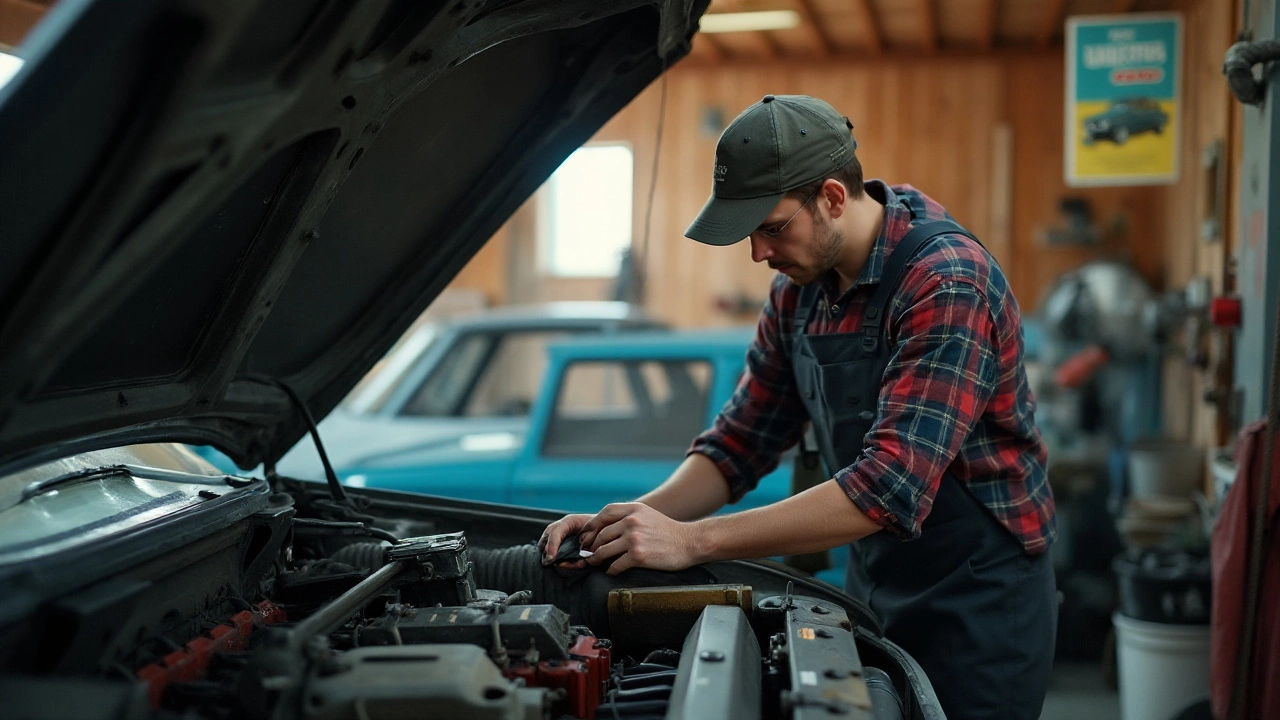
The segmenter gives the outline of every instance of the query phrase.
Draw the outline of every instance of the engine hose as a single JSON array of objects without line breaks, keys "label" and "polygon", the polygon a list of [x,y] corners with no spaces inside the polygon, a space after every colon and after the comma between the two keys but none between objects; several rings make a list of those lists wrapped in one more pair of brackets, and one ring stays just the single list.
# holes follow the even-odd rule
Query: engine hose
[{"label": "engine hose", "polygon": [[[599,636],[608,630],[608,593],[616,589],[665,585],[688,585],[714,583],[714,578],[707,570],[697,567],[674,573],[637,569],[628,570],[623,577],[608,576],[602,570],[590,569],[569,571],[562,575],[560,571],[542,565],[540,552],[536,546],[530,544],[498,549],[468,548],[468,558],[474,567],[476,588],[500,591],[512,596],[523,591],[529,591],[529,604],[552,604],[569,613],[571,624],[586,626]],[[332,559],[364,570],[376,570],[384,564],[385,543],[364,542],[346,545],[332,555]]]},{"label": "engine hose", "polygon": [[609,576],[597,569],[586,569],[564,572],[542,566],[540,549],[531,544],[499,549],[470,549],[469,556],[475,567],[476,587],[501,591],[510,594],[523,590],[532,591],[531,604],[552,604],[569,613],[571,624],[588,626],[597,636],[608,632],[608,593],[616,589],[665,585],[686,585],[711,583],[715,580],[707,570],[697,567],[674,573],[634,568],[619,577]]},{"label": "engine hose", "polygon": [[371,570],[377,570],[384,564],[385,550],[390,544],[383,542],[362,542],[346,545],[331,555],[331,559],[336,562],[344,563],[358,569]]},{"label": "engine hose", "polygon": [[677,667],[679,663],[681,652],[667,648],[662,648],[655,650],[645,657],[643,663],[650,663],[672,667]]},{"label": "engine hose", "polygon": [[1232,92],[1241,103],[1252,105],[1261,105],[1265,99],[1266,85],[1264,71],[1264,81],[1260,82],[1253,76],[1253,65],[1280,59],[1280,43],[1271,39],[1257,42],[1237,42],[1229,48],[1224,58],[1223,71]]}]

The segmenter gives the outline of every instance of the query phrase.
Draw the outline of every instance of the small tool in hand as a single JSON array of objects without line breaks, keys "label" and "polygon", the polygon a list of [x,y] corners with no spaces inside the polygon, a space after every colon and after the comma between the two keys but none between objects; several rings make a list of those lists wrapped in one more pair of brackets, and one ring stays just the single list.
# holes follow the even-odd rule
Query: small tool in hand
[{"label": "small tool in hand", "polygon": [[575,534],[565,538],[561,543],[555,557],[550,561],[544,564],[553,565],[575,562],[589,557],[591,553],[582,549],[579,536]]}]

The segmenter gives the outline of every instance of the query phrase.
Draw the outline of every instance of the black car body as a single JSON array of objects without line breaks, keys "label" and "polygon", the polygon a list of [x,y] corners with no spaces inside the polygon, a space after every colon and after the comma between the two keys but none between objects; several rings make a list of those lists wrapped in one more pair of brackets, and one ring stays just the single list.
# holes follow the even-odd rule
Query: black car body
[{"label": "black car body", "polygon": [[[680,573],[562,574],[539,565],[534,540],[553,513],[295,481],[274,472],[278,459],[345,396],[496,229],[569,153],[686,52],[706,0],[527,0],[226,2],[63,0],[19,49],[27,63],[0,93],[0,522],[0,692],[8,718],[312,718],[624,716],[711,717],[941,717],[928,682],[911,659],[881,637],[874,614],[835,589],[768,562],[716,563]],[[244,469],[264,464],[264,477],[225,476],[178,443],[214,445]]]}]

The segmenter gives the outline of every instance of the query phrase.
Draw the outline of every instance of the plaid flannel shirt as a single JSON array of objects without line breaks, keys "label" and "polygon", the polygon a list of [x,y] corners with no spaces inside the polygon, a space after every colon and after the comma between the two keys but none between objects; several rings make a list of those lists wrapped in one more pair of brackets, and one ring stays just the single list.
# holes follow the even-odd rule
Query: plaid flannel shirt
[{"label": "plaid flannel shirt", "polygon": [[[856,461],[833,475],[852,502],[885,530],[904,540],[918,537],[944,472],[950,470],[1033,555],[1046,551],[1056,534],[1054,500],[1045,474],[1046,450],[1034,421],[1035,402],[1026,379],[1018,305],[1000,268],[980,246],[961,235],[937,236],[908,267],[887,311],[887,332],[894,353],[883,377],[875,422]],[[800,288],[780,274],[774,279],[739,385],[710,428],[696,439],[689,450],[709,457],[727,478],[733,503],[778,465],[781,454],[797,442],[809,418],[797,391],[788,349]],[[820,301],[806,328],[810,335],[859,332],[864,310],[889,254],[910,228],[911,215],[901,196],[916,193],[926,206],[926,220],[951,219],[940,205],[907,185],[891,187],[877,180],[866,182],[866,191],[885,204],[883,226],[858,280],[840,296],[833,273],[821,280]]]}]

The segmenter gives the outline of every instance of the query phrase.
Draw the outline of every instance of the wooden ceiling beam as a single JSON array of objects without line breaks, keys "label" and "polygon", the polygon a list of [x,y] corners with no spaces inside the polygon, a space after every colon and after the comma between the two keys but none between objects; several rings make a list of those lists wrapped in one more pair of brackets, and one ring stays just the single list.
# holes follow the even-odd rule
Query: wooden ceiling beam
[{"label": "wooden ceiling beam", "polygon": [[936,53],[939,46],[938,24],[935,0],[919,0],[921,7],[920,17],[921,21],[922,46],[927,53]]},{"label": "wooden ceiling beam", "polygon": [[989,51],[994,47],[998,21],[998,0],[982,0],[979,11],[980,15],[980,27],[979,48],[984,51]]},{"label": "wooden ceiling beam", "polygon": [[759,44],[762,50],[761,56],[770,60],[786,55],[785,51],[777,41],[772,32],[766,31],[755,33],[760,40]]},{"label": "wooden ceiling beam", "polygon": [[1132,12],[1137,4],[1137,0],[1115,0],[1113,7],[1112,12],[1118,14],[1122,14]]},{"label": "wooden ceiling beam", "polygon": [[813,49],[812,55],[819,58],[829,57],[833,52],[833,44],[825,32],[822,24],[818,22],[819,15],[811,0],[796,0],[796,9],[802,20],[802,26],[810,36]]},{"label": "wooden ceiling beam", "polygon": [[858,23],[863,27],[871,55],[881,55],[884,50],[884,43],[872,5],[870,0],[852,0]]},{"label": "wooden ceiling beam", "polygon": [[[825,62],[853,67],[882,67],[886,61],[902,67],[927,66],[932,67],[941,61],[956,63],[982,63],[994,60],[1013,62],[1025,62],[1044,58],[1044,51],[1032,45],[1022,46],[998,46],[989,51],[980,51],[975,47],[942,47],[936,55],[926,55],[913,48],[887,49],[878,56],[871,56],[862,49],[843,50],[834,54]],[[726,63],[738,67],[756,67],[787,71],[793,70],[797,71],[812,67],[812,59],[806,56],[790,55],[769,62],[757,56],[740,54],[726,59]],[[681,61],[680,67],[720,67],[703,57],[689,57]]]},{"label": "wooden ceiling beam", "polygon": [[704,33],[698,33],[696,37],[699,42],[707,49],[707,54],[711,56],[713,60],[718,62],[726,60],[730,55],[724,44],[715,38],[712,34]]},{"label": "wooden ceiling beam", "polygon": [[1045,49],[1051,45],[1062,25],[1064,9],[1066,0],[1046,0],[1037,38],[1037,45]]}]

